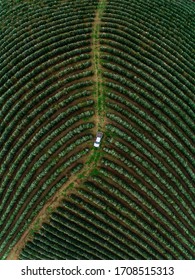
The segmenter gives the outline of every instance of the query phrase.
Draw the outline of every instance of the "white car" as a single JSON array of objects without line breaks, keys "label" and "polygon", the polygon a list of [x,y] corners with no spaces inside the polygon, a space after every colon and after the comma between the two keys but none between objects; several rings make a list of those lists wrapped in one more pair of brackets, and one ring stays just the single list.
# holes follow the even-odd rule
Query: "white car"
[{"label": "white car", "polygon": [[94,143],[94,147],[98,147],[97,148],[100,146],[101,140],[103,136],[103,133],[101,132],[97,132],[96,137],[96,139]]}]

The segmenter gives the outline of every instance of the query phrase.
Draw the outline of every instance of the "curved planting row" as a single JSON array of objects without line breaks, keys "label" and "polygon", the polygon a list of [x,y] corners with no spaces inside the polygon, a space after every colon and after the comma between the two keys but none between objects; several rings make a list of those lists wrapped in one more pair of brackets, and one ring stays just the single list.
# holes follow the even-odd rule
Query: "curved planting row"
[{"label": "curved planting row", "polygon": [[[153,258],[193,258],[194,202],[194,190],[193,186],[195,178],[193,170],[195,165],[194,156],[194,91],[193,85],[195,81],[193,73],[194,60],[189,59],[192,51],[193,42],[188,40],[192,33],[192,29],[187,29],[187,17],[188,11],[174,7],[178,12],[178,18],[182,18],[186,28],[176,29],[173,37],[172,32],[177,19],[167,20],[172,16],[167,7],[160,9],[154,6],[150,12],[151,5],[148,1],[145,5],[141,0],[137,6],[134,2],[135,9],[127,8],[126,1],[122,1],[121,7],[115,0],[108,6],[103,18],[101,39],[102,46],[103,72],[105,79],[105,84],[108,89],[108,109],[107,116],[110,122],[107,126],[107,131],[110,136],[109,140],[104,149],[105,153],[103,161],[103,173],[109,183],[117,183],[123,191],[124,186],[130,198],[137,204],[133,212],[140,215],[143,220],[147,218],[147,222],[142,225],[142,230],[147,229],[151,239],[146,240],[148,248],[152,247],[153,252],[158,251],[161,257],[157,255]],[[140,243],[144,236],[143,231],[139,236]],[[139,20],[137,20],[139,4],[143,7],[139,10]],[[175,45],[177,37],[182,39]],[[117,17],[111,16],[117,12]],[[166,33],[162,36],[166,28]]]},{"label": "curved planting row", "polygon": [[[128,253],[128,246],[123,242],[124,240],[119,241],[115,232],[108,232],[110,227],[105,220],[103,222],[99,214],[102,212],[95,213],[97,206],[93,206],[89,203],[85,203],[83,196],[73,195],[67,200],[63,202],[63,207],[59,208],[56,213],[53,213],[51,218],[50,225],[43,225],[43,229],[41,235],[39,234],[35,237],[34,241],[29,243],[26,247],[24,252],[21,254],[21,258],[30,258],[34,259],[38,258],[55,259],[59,259],[58,253],[64,252],[65,258],[76,259],[115,259],[132,258],[130,253]],[[58,250],[51,253],[51,244],[60,245]],[[47,240],[51,241],[47,245]],[[33,252],[35,248],[36,252]]]},{"label": "curved planting row", "polygon": [[[191,258],[193,251],[187,246],[182,244],[180,239],[170,235],[170,231],[174,230],[174,225],[170,224],[163,225],[164,218],[160,211],[155,209],[144,197],[140,192],[133,188],[130,188],[129,182],[124,179],[124,174],[120,175],[118,169],[123,169],[120,167],[116,168],[116,165],[107,159],[103,160],[104,167],[101,168],[98,175],[92,177],[78,193],[70,196],[62,203],[62,207],[58,208],[56,213],[53,212],[50,224],[44,224],[40,233],[36,234],[32,242],[28,242],[20,257],[22,259],[128,259],[172,259]],[[154,215],[158,213],[158,218]]]},{"label": "curved planting row", "polygon": [[106,97],[106,131],[100,151],[101,160],[82,187],[72,192],[51,217],[50,223],[44,224],[42,230],[36,234],[32,242],[28,242],[20,255],[20,259],[159,259],[194,259],[194,254],[194,183],[195,179],[194,172],[194,117],[195,113],[194,102],[194,70],[195,62],[193,53],[194,37],[194,32],[192,20],[190,16],[195,5],[190,1],[171,2],[167,1],[133,1],[123,0],[119,2],[114,0],[108,1],[102,19],[100,36],[102,74]]},{"label": "curved planting row", "polygon": [[46,202],[68,179],[82,168],[84,160],[89,151],[92,139],[92,130],[95,125],[92,119],[94,112],[94,101],[92,95],[93,82],[91,78],[93,74],[91,60],[91,49],[90,44],[92,28],[92,22],[96,6],[96,1],[83,1],[81,5],[79,1],[70,1],[63,3],[58,2],[54,5],[49,1],[45,1],[41,10],[37,8],[36,4],[19,4],[5,12],[8,21],[17,21],[14,33],[11,27],[5,30],[1,39],[2,46],[0,56],[2,66],[0,75],[3,83],[0,89],[0,106],[1,110],[0,137],[0,159],[1,163],[0,176],[0,213],[1,217],[0,226],[0,257],[4,258]]},{"label": "curved planting row", "polygon": [[[193,85],[195,81],[193,73],[194,59],[189,59],[192,52],[193,41],[187,39],[193,34],[192,29],[187,29],[187,17],[188,11],[174,7],[178,12],[178,18],[182,18],[186,28],[176,29],[173,37],[172,34],[173,28],[176,23],[176,19],[168,20],[171,15],[167,7],[160,9],[154,8],[150,12],[150,2],[145,4],[141,1],[132,4],[136,9],[127,8],[126,1],[122,1],[121,7],[115,0],[108,6],[103,18],[101,38],[102,47],[103,73],[107,89],[108,109],[107,116],[110,122],[107,126],[107,132],[110,138],[104,149],[103,170],[105,176],[112,182],[116,178],[116,183],[124,185],[134,201],[139,205],[133,212],[140,215],[142,219],[149,218],[143,229],[150,226],[151,246],[148,238],[147,244],[167,258],[193,258],[194,202],[194,153],[194,90]],[[163,30],[161,23],[165,28],[169,25],[162,39]],[[139,21],[137,12],[140,3],[143,9],[139,9]],[[143,232],[139,238],[140,242],[144,237]],[[175,46],[177,37],[181,38]],[[117,17],[111,16],[117,12]],[[156,254],[155,258],[160,258]],[[162,248],[166,249],[166,253]]]}]

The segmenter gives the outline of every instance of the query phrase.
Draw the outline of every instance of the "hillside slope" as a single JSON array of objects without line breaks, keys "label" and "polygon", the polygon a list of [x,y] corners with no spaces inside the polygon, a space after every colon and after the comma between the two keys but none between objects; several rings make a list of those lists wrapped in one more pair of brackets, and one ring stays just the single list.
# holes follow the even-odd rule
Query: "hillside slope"
[{"label": "hillside slope", "polygon": [[[192,1],[128,0],[117,1],[113,0],[55,1],[45,0],[39,5],[35,2],[22,1],[15,4],[5,5],[1,17],[1,25],[2,31],[0,56],[1,60],[0,115],[1,119],[0,156],[1,165],[0,174],[0,258],[12,259],[193,259],[195,255],[194,237],[195,227],[195,156],[194,136],[195,102],[195,55],[194,51],[195,39],[195,5]],[[100,149],[96,149],[92,146],[97,130],[103,131],[104,135]]]}]

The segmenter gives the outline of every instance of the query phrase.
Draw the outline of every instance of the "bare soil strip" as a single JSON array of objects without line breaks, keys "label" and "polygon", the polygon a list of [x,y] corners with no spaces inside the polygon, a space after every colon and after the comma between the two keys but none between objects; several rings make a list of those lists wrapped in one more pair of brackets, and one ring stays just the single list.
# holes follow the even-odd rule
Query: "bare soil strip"
[{"label": "bare soil strip", "polygon": [[[50,217],[50,213],[55,210],[59,206],[65,195],[65,191],[72,186],[70,191],[74,191],[78,187],[82,185],[87,178],[97,165],[101,155],[101,150],[92,148],[84,164],[84,168],[79,173],[72,175],[66,183],[56,192],[54,196],[49,199],[45,205],[34,219],[27,229],[23,234],[20,239],[12,249],[8,255],[6,259],[9,260],[17,260],[22,250],[27,242],[33,239],[33,232],[39,231],[43,223],[49,222]],[[103,84],[100,61],[100,46],[99,37],[101,21],[101,18],[106,5],[106,0],[100,0],[97,9],[93,25],[92,40],[92,64],[94,72],[94,76],[93,78],[95,86],[95,93],[94,97],[96,104],[96,111],[93,117],[93,120],[96,125],[96,129],[93,134],[96,134],[97,130],[105,131],[105,125],[106,121],[105,116],[105,100]]]},{"label": "bare soil strip", "polygon": [[92,51],[93,57],[92,59],[94,72],[95,90],[97,105],[96,116],[96,120],[98,127],[98,129],[104,130],[105,124],[105,98],[103,84],[102,72],[101,68],[100,57],[100,38],[99,33],[100,35],[101,18],[104,10],[106,6],[106,0],[100,0],[97,10],[95,18],[94,23],[92,38]]}]

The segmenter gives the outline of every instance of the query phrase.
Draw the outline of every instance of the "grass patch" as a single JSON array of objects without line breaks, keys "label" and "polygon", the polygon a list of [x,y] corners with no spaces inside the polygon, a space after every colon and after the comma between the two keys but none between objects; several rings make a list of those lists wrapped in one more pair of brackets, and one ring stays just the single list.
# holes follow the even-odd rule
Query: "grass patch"
[{"label": "grass patch", "polygon": [[95,167],[96,165],[97,167],[97,164],[100,158],[104,153],[101,148],[97,149],[98,148],[94,148],[94,152],[90,157],[88,161],[87,160],[86,164],[91,165],[93,162]]},{"label": "grass patch", "polygon": [[62,195],[65,196],[67,195],[67,191],[73,189],[74,187],[74,182],[70,183],[67,187],[67,188],[62,191]]},{"label": "grass patch", "polygon": [[90,174],[90,176],[100,175],[99,174],[99,170],[95,168],[95,169],[92,170]]},{"label": "grass patch", "polygon": [[36,231],[37,233],[40,228],[41,224],[40,218],[34,223],[36,224],[34,224],[32,229],[30,229],[29,234],[30,237],[34,237],[34,233],[35,235]]},{"label": "grass patch", "polygon": [[50,205],[47,209],[47,211],[49,214],[53,212],[53,209]]},{"label": "grass patch", "polygon": [[78,174],[77,178],[80,179],[86,178],[84,177],[86,176],[82,173],[80,174]]}]

